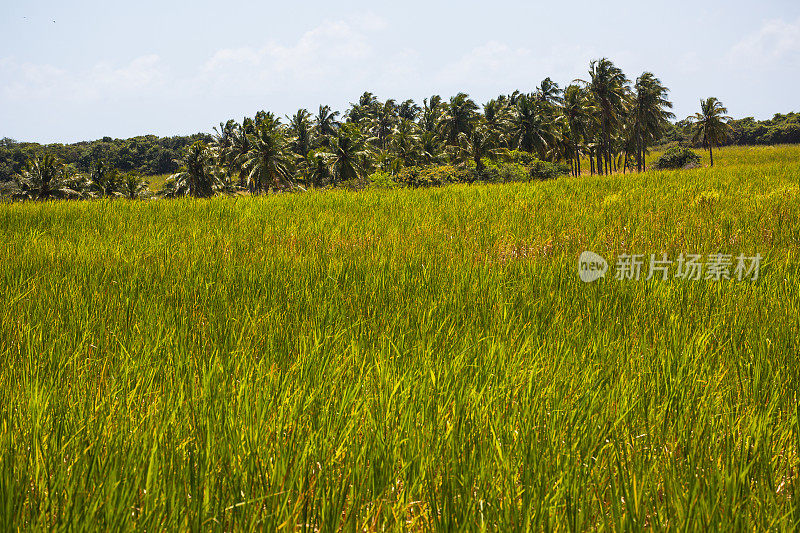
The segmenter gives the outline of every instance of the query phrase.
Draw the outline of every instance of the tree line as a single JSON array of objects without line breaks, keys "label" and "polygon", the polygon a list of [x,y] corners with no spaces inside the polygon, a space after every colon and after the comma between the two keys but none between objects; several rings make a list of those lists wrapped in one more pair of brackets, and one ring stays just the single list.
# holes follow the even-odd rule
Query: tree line
[{"label": "tree line", "polygon": [[[303,108],[283,120],[271,112],[261,111],[252,117],[220,123],[212,136],[186,138],[182,155],[171,160],[176,172],[167,180],[160,194],[167,197],[186,195],[202,197],[245,190],[255,195],[271,190],[301,189],[375,182],[415,186],[460,181],[503,181],[553,177],[562,174],[602,174],[645,170],[645,156],[653,145],[675,131],[668,90],[653,73],[645,72],[632,81],[610,59],[592,60],[585,79],[578,79],[562,88],[548,76],[533,91],[499,95],[480,106],[464,92],[446,99],[434,94],[419,105],[412,100],[382,100],[367,91],[342,114],[323,104],[313,113]],[[14,173],[11,195],[20,198],[130,196],[144,195],[141,161],[118,162],[132,150],[117,149],[114,161],[108,155],[89,153],[70,166],[51,151],[28,159]],[[731,119],[720,102],[713,98],[701,101],[701,112],[688,119],[693,141],[711,149],[729,139]],[[152,144],[158,138],[143,138]]]}]

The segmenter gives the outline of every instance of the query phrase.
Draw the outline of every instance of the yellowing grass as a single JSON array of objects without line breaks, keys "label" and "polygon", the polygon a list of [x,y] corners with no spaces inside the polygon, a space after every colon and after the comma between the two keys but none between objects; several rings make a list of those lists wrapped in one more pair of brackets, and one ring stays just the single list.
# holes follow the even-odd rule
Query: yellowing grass
[{"label": "yellowing grass", "polygon": [[[795,147],[719,150],[715,169],[560,179],[553,182],[415,190],[313,193],[201,201],[113,201],[0,205],[0,518],[3,529],[277,530],[454,530],[690,528],[699,530],[792,529],[799,527],[800,368],[798,266],[800,258],[800,150]],[[758,282],[604,281],[585,286],[577,277],[577,256],[588,248],[612,260],[620,253],[759,253],[765,257]]]}]

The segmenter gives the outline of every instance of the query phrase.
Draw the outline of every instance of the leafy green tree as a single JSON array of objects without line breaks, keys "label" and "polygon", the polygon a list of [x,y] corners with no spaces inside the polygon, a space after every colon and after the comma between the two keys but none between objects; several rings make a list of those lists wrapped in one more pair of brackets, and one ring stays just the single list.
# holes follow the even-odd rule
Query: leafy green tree
[{"label": "leafy green tree", "polygon": [[549,76],[541,82],[536,91],[535,96],[537,100],[538,100],[547,106],[554,106],[559,105],[563,102],[562,91],[557,83],[555,83]]},{"label": "leafy green tree", "polygon": [[308,153],[306,157],[302,158],[298,166],[301,173],[305,178],[305,182],[310,184],[317,188],[323,187],[332,179],[330,160],[331,154],[327,152],[314,150]]},{"label": "leafy green tree", "polygon": [[485,123],[489,131],[502,143],[504,139],[508,127],[510,112],[507,99],[503,97],[489,100],[484,106],[483,112]]},{"label": "leafy green tree", "polygon": [[728,111],[716,97],[710,97],[701,101],[701,111],[690,118],[692,122],[693,140],[694,143],[700,143],[709,150],[710,160],[710,164],[713,168],[714,163],[713,154],[713,146],[719,146],[726,140],[730,132],[730,125],[731,117],[725,115]]},{"label": "leafy green tree", "polygon": [[402,119],[399,124],[397,130],[392,139],[392,151],[395,153],[405,166],[411,166],[415,164],[420,154],[420,137],[417,125],[409,119]]},{"label": "leafy green tree", "polygon": [[218,128],[214,128],[215,133],[210,147],[217,161],[219,166],[225,168],[230,172],[234,172],[236,165],[236,153],[234,149],[234,139],[236,131],[239,126],[235,120],[229,120],[225,123],[220,123]]}]

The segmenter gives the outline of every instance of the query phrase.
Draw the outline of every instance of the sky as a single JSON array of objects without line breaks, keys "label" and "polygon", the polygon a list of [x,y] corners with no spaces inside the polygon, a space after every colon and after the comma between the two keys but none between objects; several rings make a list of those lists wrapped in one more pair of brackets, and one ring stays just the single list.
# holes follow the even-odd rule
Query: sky
[{"label": "sky", "polygon": [[674,0],[665,3],[647,0],[511,1],[506,0],[443,2],[435,0],[384,3],[351,0],[275,2],[148,0],[133,2],[98,1],[6,0],[0,6],[0,136],[25,141],[66,143],[105,137],[123,138],[148,134],[167,136],[211,131],[218,123],[268,110],[281,116],[327,104],[342,112],[366,90],[384,98],[421,100],[435,93],[446,98],[463,90],[480,103],[516,89],[529,93],[547,75],[563,86],[575,79],[586,79],[590,60],[608,56],[632,80],[645,71],[652,71],[669,89],[678,119],[694,113],[703,97],[717,96],[734,117],[770,118],[778,112],[800,111],[800,2],[796,0]]}]

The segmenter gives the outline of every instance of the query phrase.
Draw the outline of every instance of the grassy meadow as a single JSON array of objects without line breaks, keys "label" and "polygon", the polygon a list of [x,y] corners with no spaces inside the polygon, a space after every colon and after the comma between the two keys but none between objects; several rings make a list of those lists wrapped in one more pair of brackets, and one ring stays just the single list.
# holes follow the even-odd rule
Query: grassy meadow
[{"label": "grassy meadow", "polygon": [[[0,530],[386,531],[641,530],[797,530],[800,522],[800,146],[719,149],[714,169],[571,178],[525,184],[453,186],[438,189],[333,191],[203,200],[51,202],[0,204]],[[577,277],[577,257],[590,249],[612,261],[620,253],[726,253],[764,256],[758,281],[602,281],[586,286]]]}]

